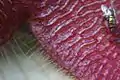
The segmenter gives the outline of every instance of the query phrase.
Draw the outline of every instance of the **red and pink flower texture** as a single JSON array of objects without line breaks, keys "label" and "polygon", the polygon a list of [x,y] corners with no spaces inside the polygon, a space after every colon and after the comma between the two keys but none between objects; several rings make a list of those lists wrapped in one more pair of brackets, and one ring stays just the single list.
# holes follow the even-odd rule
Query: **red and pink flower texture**
[{"label": "red and pink flower texture", "polygon": [[82,80],[120,80],[120,50],[118,44],[119,43],[115,44],[109,41],[113,37],[111,33],[107,32],[106,27],[107,27],[104,21],[103,20],[103,15],[100,8],[102,4],[109,6],[111,2],[117,11],[117,18],[118,22],[120,19],[119,15],[120,15],[119,11],[120,7],[120,0],[114,0],[116,1],[112,2],[109,0],[36,0],[34,1],[30,0],[30,1],[26,0],[22,1],[23,0],[17,0],[12,2],[15,4],[13,5],[8,1],[3,1],[6,6],[1,4],[1,6],[5,6],[0,10],[5,13],[6,13],[7,19],[6,18],[3,14],[1,19],[0,17],[1,23],[1,27],[2,27],[0,32],[2,37],[5,37],[2,39],[8,39],[8,35],[10,35],[12,31],[15,31],[17,27],[22,23],[20,22],[24,22],[26,19],[22,18],[24,12],[30,15],[29,22],[31,26],[33,33],[36,37],[40,43],[47,52],[47,55],[49,55],[51,59],[57,63],[58,65],[69,73],[70,73],[77,78],[75,79]]}]

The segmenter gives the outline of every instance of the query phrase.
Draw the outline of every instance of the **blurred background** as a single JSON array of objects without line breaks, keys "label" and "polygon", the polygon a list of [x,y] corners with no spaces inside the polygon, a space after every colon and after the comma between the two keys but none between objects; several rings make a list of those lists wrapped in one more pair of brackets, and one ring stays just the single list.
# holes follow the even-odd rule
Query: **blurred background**
[{"label": "blurred background", "polygon": [[45,55],[45,53],[44,49],[42,49],[41,45],[37,43],[37,41],[32,34],[26,27],[22,27],[19,32],[16,32],[11,39],[5,44],[1,46],[0,47],[0,80],[73,80],[73,78],[68,75],[64,73],[64,71],[57,67],[56,64],[51,61],[48,56]]}]

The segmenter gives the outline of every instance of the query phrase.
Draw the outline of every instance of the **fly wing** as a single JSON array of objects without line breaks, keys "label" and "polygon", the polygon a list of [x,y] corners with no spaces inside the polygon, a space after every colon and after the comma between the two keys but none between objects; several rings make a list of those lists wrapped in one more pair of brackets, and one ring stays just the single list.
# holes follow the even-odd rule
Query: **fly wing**
[{"label": "fly wing", "polygon": [[101,5],[101,10],[105,13],[108,9],[108,7],[104,5]]},{"label": "fly wing", "polygon": [[112,2],[111,0],[111,5],[110,9],[112,9],[114,13],[115,17],[116,16],[116,12],[115,7],[113,4],[114,4],[114,0]]},{"label": "fly wing", "polygon": [[109,16],[113,14],[112,13],[108,7],[104,5],[101,5],[101,9],[105,16]]},{"label": "fly wing", "polygon": [[[112,9],[114,14],[114,17],[117,18],[116,16],[117,14],[115,6],[113,5],[114,1],[111,1],[111,5],[110,9]],[[119,23],[117,19],[116,18],[116,23]]]},{"label": "fly wing", "polygon": [[116,16],[116,12],[114,8],[113,7],[109,7],[109,8],[112,12],[114,15],[115,16]]}]

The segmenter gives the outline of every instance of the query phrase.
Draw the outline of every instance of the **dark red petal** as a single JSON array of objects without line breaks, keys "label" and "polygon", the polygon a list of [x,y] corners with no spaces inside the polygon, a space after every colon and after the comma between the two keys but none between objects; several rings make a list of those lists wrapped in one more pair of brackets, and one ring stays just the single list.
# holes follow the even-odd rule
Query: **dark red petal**
[{"label": "dark red petal", "polygon": [[15,3],[19,0],[16,0],[16,2],[13,0],[0,0],[0,44],[2,44],[6,42],[17,29],[19,26],[20,28],[20,25],[28,19],[29,15],[29,13],[30,13],[28,8],[24,7],[26,6],[20,3]]},{"label": "dark red petal", "polygon": [[[104,21],[103,23],[103,18],[102,13],[100,8],[102,4],[109,6],[110,4],[109,0],[48,0],[44,0],[43,2],[42,0],[40,7],[38,7],[38,10],[33,18],[31,22],[33,32],[39,41],[47,51],[49,56],[61,67],[73,75],[79,80],[119,80],[120,75],[119,63],[120,65],[120,50],[118,46],[117,45],[110,42],[111,34],[106,32],[106,27]],[[115,0],[118,1],[115,5],[118,4],[119,0]],[[117,6],[116,9],[118,10]]]},{"label": "dark red petal", "polygon": [[15,17],[14,12],[15,12],[12,8],[12,2],[9,1],[11,0],[4,0],[0,1],[0,44],[4,42],[10,37],[13,30],[11,29],[13,29],[17,26],[15,25],[14,25],[13,21],[15,21]]}]

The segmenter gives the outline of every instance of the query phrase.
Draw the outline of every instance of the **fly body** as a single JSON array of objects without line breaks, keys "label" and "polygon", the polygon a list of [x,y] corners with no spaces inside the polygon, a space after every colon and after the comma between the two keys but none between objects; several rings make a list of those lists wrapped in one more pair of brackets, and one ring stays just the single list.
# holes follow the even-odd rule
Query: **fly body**
[{"label": "fly body", "polygon": [[108,23],[108,26],[111,31],[116,28],[116,21],[115,14],[115,10],[111,8],[106,7],[108,6],[103,5],[102,4],[101,9],[104,14],[104,16]]},{"label": "fly body", "polygon": [[116,20],[116,16],[115,11],[114,9],[109,7],[109,9],[107,6],[103,5],[101,5],[101,9],[103,13],[104,18],[107,22],[108,23],[108,27],[110,31],[112,34],[113,36],[114,34],[114,39],[110,40],[114,42],[112,43],[119,44],[120,44],[120,31],[118,27],[118,23],[120,23]]}]

